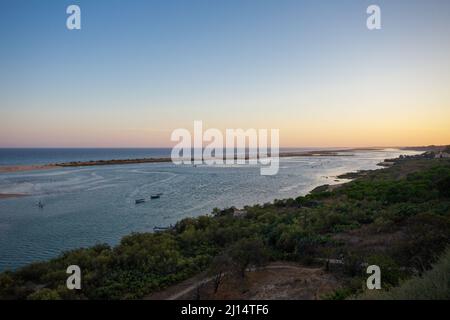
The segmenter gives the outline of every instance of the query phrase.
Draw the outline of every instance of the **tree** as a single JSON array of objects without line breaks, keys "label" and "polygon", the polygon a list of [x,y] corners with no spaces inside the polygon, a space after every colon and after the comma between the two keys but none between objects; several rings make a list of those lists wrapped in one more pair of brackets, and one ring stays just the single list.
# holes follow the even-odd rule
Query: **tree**
[{"label": "tree", "polygon": [[258,267],[262,266],[267,263],[268,258],[268,254],[263,242],[259,239],[249,238],[251,239],[241,239],[231,246],[229,253],[230,257],[231,257],[237,272],[243,277],[245,277],[245,273],[248,267]]},{"label": "tree", "polygon": [[209,269],[209,274],[213,275],[214,290],[214,294],[217,293],[217,292],[225,274],[231,272],[233,269],[233,262],[231,258],[226,252],[215,257],[212,262]]},{"label": "tree", "polygon": [[201,295],[202,297],[201,293],[203,289],[205,286],[205,282],[203,282],[199,283],[196,287],[195,292],[195,300],[201,300]]},{"label": "tree", "polygon": [[4,300],[5,299],[14,299],[15,297],[15,285],[14,280],[11,273],[9,272],[5,272],[0,274],[0,299]]}]

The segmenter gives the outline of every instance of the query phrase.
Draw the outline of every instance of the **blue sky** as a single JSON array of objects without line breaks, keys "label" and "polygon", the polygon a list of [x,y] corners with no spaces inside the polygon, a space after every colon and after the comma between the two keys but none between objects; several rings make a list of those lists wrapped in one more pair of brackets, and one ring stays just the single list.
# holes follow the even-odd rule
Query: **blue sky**
[{"label": "blue sky", "polygon": [[[228,128],[280,128],[282,146],[393,145],[417,143],[443,143],[449,139],[450,99],[448,92],[450,71],[450,1],[357,1],[218,0],[148,1],[91,0],[87,1],[3,1],[0,16],[0,146],[168,146],[171,131],[180,127],[190,127],[194,120],[203,120],[209,127]],[[366,28],[366,7],[374,2],[382,9],[382,30],[370,31]],[[66,28],[66,7],[71,4],[80,5],[82,14],[82,30],[70,31]]]}]

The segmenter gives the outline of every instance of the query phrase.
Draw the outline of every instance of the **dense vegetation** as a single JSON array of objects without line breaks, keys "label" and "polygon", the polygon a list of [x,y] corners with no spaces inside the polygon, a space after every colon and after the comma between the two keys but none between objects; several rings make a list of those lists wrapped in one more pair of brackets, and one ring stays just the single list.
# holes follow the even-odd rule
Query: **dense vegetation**
[{"label": "dense vegetation", "polygon": [[447,250],[445,253],[433,267],[432,269],[427,271],[421,276],[415,276],[389,291],[370,291],[368,290],[364,293],[357,297],[360,299],[380,299],[385,300],[389,299],[400,300],[414,300],[450,300],[450,250]]},{"label": "dense vegetation", "polygon": [[[361,291],[366,276],[361,266],[367,263],[380,265],[383,271],[383,283],[385,290],[400,284],[406,279],[428,271],[450,243],[450,161],[443,159],[426,159],[422,157],[398,159],[393,167],[369,172],[333,191],[325,187],[321,191],[293,199],[276,200],[272,203],[244,208],[244,212],[232,208],[223,210],[215,209],[211,215],[181,220],[173,229],[157,233],[132,234],[123,238],[118,246],[98,245],[93,247],[69,251],[50,261],[31,264],[14,272],[3,272],[0,276],[0,299],[123,299],[138,298],[211,268],[218,275],[216,279],[220,284],[220,275],[235,270],[237,275],[244,276],[246,268],[263,263],[268,260],[289,260],[309,264],[331,258],[342,260],[341,267],[328,268],[340,275],[345,284],[342,288],[326,298],[338,299],[348,297]],[[82,271],[82,290],[69,291],[66,287],[66,267],[73,264],[79,265]],[[359,236],[364,240],[356,244],[351,239]]]}]

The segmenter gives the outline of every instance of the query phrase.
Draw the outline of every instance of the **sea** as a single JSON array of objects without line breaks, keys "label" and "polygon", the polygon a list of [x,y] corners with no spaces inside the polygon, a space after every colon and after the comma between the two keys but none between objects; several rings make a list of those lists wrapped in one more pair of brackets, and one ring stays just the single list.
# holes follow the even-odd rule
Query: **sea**
[{"label": "sea", "polygon": [[[218,166],[196,165],[176,165],[170,162],[86,167],[73,167],[44,170],[0,173],[0,194],[27,194],[23,197],[0,199],[0,271],[13,270],[32,262],[41,261],[55,257],[67,250],[103,243],[116,246],[122,237],[133,232],[153,232],[153,227],[167,227],[186,217],[194,217],[211,213],[213,208],[242,207],[246,205],[261,204],[280,199],[304,195],[319,185],[341,183],[347,181],[336,177],[346,172],[381,168],[376,164],[387,158],[416,154],[417,152],[394,149],[346,151],[339,156],[327,156],[289,157],[281,158],[278,174],[271,176],[262,176],[258,165],[224,165]],[[0,166],[44,164],[77,161],[144,158],[153,157],[170,157],[170,148],[155,149],[0,149]],[[312,151],[320,148],[285,149],[280,151]],[[154,194],[161,194],[160,199],[150,199]],[[145,199],[144,203],[136,204],[135,199]]]}]

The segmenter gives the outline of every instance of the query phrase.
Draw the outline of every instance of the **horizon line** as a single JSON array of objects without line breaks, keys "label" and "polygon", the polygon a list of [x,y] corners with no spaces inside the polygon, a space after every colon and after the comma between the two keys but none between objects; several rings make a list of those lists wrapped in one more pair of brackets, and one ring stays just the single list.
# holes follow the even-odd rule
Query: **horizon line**
[{"label": "horizon line", "polygon": [[[112,147],[106,146],[78,146],[74,147],[68,146],[0,146],[0,149],[172,149],[172,146],[151,146],[147,147],[121,146],[116,146]],[[417,147],[433,147],[446,146],[450,145],[450,144],[438,144],[416,145],[394,145],[384,146],[380,145],[372,146],[280,146],[279,149],[284,149],[307,148],[328,148],[326,149],[335,148],[342,149],[346,148],[349,149],[380,148],[394,148]]]}]

